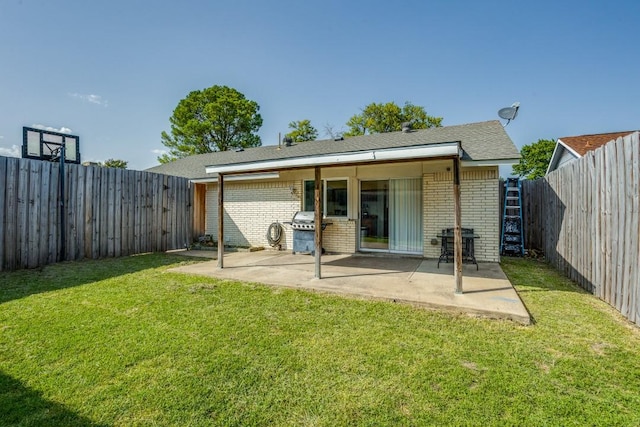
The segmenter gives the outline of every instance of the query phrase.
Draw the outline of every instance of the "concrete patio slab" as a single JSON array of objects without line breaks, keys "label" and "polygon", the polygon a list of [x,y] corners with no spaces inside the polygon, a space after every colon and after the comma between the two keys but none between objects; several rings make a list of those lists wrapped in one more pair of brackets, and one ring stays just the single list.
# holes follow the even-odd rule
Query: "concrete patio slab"
[{"label": "concrete patio slab", "polygon": [[527,325],[531,323],[530,315],[513,287],[497,263],[480,263],[478,272],[475,265],[463,265],[463,294],[455,294],[455,283],[453,275],[453,264],[441,264],[437,269],[437,260],[395,256],[387,254],[383,256],[363,254],[349,255],[322,255],[322,279],[314,278],[315,264],[313,256],[283,252],[266,251],[252,252],[234,252],[225,254],[225,268],[217,269],[216,253],[212,251],[180,251],[184,255],[212,258],[211,261],[176,268],[171,271],[242,281],[313,290],[323,292],[406,303],[433,309],[445,310],[498,319],[507,319]]}]

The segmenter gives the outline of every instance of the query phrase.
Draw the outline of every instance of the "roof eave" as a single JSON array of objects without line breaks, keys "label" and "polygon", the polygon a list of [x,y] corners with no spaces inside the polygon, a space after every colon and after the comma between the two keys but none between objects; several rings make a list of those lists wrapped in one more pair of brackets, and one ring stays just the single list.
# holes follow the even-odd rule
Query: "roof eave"
[{"label": "roof eave", "polygon": [[[268,172],[266,173],[253,173],[241,174],[230,176],[225,180],[232,181],[260,180],[271,179],[278,179],[280,175],[279,172]],[[190,179],[190,182],[201,184],[208,183],[218,183],[218,175],[215,176],[199,178]]]},{"label": "roof eave", "polygon": [[467,167],[497,166],[506,166],[513,165],[519,163],[520,158],[506,158],[504,159],[497,159],[475,160],[462,160],[460,165]]}]

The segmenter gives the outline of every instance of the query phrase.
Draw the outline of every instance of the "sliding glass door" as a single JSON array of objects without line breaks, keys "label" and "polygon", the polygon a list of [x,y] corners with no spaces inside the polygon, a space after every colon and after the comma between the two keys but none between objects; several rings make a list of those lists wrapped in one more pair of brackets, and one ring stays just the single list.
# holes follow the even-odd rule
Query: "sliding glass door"
[{"label": "sliding glass door", "polygon": [[361,181],[360,186],[360,249],[367,251],[386,251],[404,253],[422,253],[422,199],[421,178],[415,179],[400,179],[365,181]]}]

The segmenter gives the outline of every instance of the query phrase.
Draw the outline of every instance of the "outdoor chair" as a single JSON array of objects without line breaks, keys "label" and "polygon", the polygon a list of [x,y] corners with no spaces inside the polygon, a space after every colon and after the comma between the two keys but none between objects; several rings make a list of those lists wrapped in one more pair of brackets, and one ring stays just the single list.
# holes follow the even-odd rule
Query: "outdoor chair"
[{"label": "outdoor chair", "polygon": [[[454,258],[454,228],[447,228],[442,230],[440,237],[441,237],[441,253],[438,261],[437,268],[439,268],[439,264],[443,261],[447,263],[452,262]],[[477,236],[475,236],[473,228],[461,228],[461,232],[463,236],[462,243],[462,254],[463,262],[469,262],[476,265],[477,271],[479,267],[475,258],[474,249],[474,241]]]}]

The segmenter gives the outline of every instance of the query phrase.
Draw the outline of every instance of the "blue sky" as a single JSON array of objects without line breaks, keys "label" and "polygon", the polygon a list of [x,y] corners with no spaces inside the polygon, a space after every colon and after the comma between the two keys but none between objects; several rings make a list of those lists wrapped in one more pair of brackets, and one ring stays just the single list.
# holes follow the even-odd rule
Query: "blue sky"
[{"label": "blue sky", "polygon": [[217,85],[232,86],[260,105],[264,123],[259,133],[264,145],[277,144],[278,132],[286,133],[289,121],[309,119],[322,135],[326,124],[339,131],[349,118],[370,102],[411,102],[425,107],[429,114],[442,117],[444,126],[497,119],[497,109],[521,102],[519,116],[505,128],[518,147],[546,138],[640,128],[640,35],[638,31],[639,1],[394,1],[173,1],[0,0],[0,155],[19,155],[23,125],[69,129],[81,138],[82,160],[97,161],[115,158],[127,160],[131,169],[144,169],[157,164],[161,132],[169,129],[169,118],[178,102],[191,91]]}]

